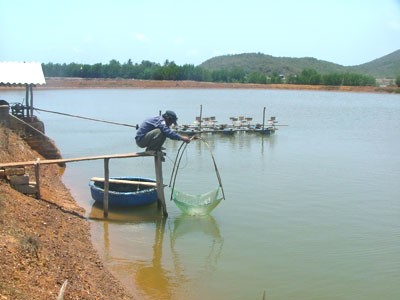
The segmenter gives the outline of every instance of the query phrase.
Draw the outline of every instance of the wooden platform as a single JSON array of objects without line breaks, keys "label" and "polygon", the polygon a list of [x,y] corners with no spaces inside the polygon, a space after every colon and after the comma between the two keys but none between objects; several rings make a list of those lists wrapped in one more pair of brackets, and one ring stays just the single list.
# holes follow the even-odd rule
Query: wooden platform
[{"label": "wooden platform", "polygon": [[129,158],[132,157],[155,156],[155,151],[148,151],[146,152],[133,153],[119,154],[107,155],[93,156],[73,158],[57,159],[46,159],[37,161],[37,160],[34,161],[16,162],[0,163],[0,169],[2,168],[13,167],[32,166],[38,163],[43,164],[54,164],[74,162],[94,160],[103,159]]},{"label": "wooden platform", "polygon": [[76,162],[94,160],[104,160],[104,178],[100,178],[104,181],[104,200],[103,204],[104,216],[106,219],[108,216],[108,194],[109,184],[114,179],[110,179],[109,172],[109,159],[115,159],[153,156],[154,160],[156,177],[156,183],[154,184],[157,190],[158,202],[158,207],[162,209],[164,218],[168,216],[165,200],[163,179],[162,172],[162,164],[164,153],[160,151],[146,151],[146,152],[119,154],[92,156],[74,158],[42,160],[38,159],[34,161],[16,162],[0,163],[0,170],[5,170],[1,173],[6,173],[8,168],[24,167],[29,166],[34,166],[35,170],[35,190],[37,199],[40,199],[40,166],[47,164],[55,164]]}]

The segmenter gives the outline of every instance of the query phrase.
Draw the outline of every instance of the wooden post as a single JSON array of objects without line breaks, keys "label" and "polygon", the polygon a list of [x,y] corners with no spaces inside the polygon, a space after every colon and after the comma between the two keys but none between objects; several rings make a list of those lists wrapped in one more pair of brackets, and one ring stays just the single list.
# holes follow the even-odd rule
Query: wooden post
[{"label": "wooden post", "polygon": [[29,111],[30,113],[29,108],[29,85],[27,84],[25,84],[26,91],[25,96],[25,106],[24,110],[26,110],[26,115],[25,113],[24,111],[24,116],[29,116]]},{"label": "wooden post", "polygon": [[108,218],[108,211],[109,185],[109,158],[105,158],[104,161],[104,191],[103,208],[104,218]]},{"label": "wooden post", "polygon": [[264,107],[263,110],[263,120],[262,129],[264,132],[265,124],[265,115],[266,107]]},{"label": "wooden post", "polygon": [[201,133],[202,121],[202,105],[200,105],[200,115],[199,126],[199,130]]},{"label": "wooden post", "polygon": [[168,215],[166,207],[164,191],[163,177],[162,172],[162,162],[164,154],[162,151],[156,151],[155,158],[155,168],[156,176],[157,188],[158,204],[158,208],[162,208],[164,217],[167,217]]},{"label": "wooden post", "polygon": [[29,106],[30,112],[31,122],[33,122],[33,89],[32,84],[29,85],[30,99],[30,108]]},{"label": "wooden post", "polygon": [[34,165],[35,171],[36,189],[36,199],[40,199],[41,198],[40,189],[40,158],[37,158],[35,163]]}]

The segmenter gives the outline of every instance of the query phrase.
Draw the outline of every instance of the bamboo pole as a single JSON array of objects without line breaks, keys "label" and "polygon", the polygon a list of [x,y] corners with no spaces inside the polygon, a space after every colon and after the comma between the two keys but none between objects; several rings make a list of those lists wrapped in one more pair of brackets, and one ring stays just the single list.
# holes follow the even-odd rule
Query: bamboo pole
[{"label": "bamboo pole", "polygon": [[[117,183],[126,184],[137,185],[141,185],[155,187],[157,186],[157,182],[153,182],[137,181],[131,180],[113,179],[109,179],[109,183]],[[93,177],[89,180],[94,181],[101,182],[105,182],[105,178],[95,177]]]},{"label": "bamboo pole", "polygon": [[155,158],[155,169],[157,185],[158,206],[158,208],[162,207],[163,216],[167,218],[168,215],[166,207],[164,191],[163,177],[162,172],[162,162],[164,154],[162,151],[157,151],[154,160]]},{"label": "bamboo pole", "polygon": [[104,161],[104,179],[105,177],[104,186],[104,191],[103,208],[104,218],[108,218],[108,211],[109,185],[109,158],[105,158]]},{"label": "bamboo pole", "polygon": [[34,165],[35,171],[36,189],[36,199],[40,199],[41,198],[40,189],[40,158],[37,158],[36,163]]},{"label": "bamboo pole", "polygon": [[[73,158],[61,159],[57,159],[41,160],[41,164],[53,164],[73,162],[86,161],[91,160],[95,160],[109,158],[129,158],[147,156],[154,156],[154,155],[153,151],[147,151],[149,152],[130,153],[124,154],[104,155],[84,157]],[[35,161],[28,161],[24,162],[18,162],[4,163],[0,163],[0,168],[9,167],[26,166],[33,165],[37,162]]]}]

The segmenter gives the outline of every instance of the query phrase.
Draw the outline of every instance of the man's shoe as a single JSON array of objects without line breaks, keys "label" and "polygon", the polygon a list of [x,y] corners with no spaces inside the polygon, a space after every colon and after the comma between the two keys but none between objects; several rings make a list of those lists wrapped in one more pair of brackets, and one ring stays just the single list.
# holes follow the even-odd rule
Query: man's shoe
[{"label": "man's shoe", "polygon": [[147,150],[145,151],[159,151],[166,150],[166,148],[162,147],[158,149],[154,149],[149,147],[145,149]]}]

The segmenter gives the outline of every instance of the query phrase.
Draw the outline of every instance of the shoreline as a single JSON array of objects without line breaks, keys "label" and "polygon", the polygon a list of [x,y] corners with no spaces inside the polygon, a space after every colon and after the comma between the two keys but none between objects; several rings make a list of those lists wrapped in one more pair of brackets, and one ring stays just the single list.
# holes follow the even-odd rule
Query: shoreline
[{"label": "shoreline", "polygon": [[[381,93],[400,93],[400,88],[395,86],[375,87],[377,86],[334,86],[312,85],[278,84],[254,84],[232,83],[218,83],[208,82],[186,81],[168,81],[146,80],[124,79],[109,79],[57,77],[48,77],[45,85],[37,85],[35,89],[40,90],[76,89],[253,89],[276,90],[298,90],[321,91],[348,92]],[[18,87],[14,85],[0,87],[0,89],[14,89],[19,88],[24,89],[24,86]]]},{"label": "shoreline", "polygon": [[[55,164],[41,166],[40,170],[41,178],[41,198],[37,199],[31,195],[25,195],[13,189],[4,176],[0,180],[0,299],[56,299],[63,285],[66,284],[65,299],[84,299],[88,300],[107,299],[135,300],[138,296],[127,290],[105,265],[91,241],[90,224],[83,209],[79,205],[62,181],[64,169]],[[0,161],[5,162],[30,161],[42,156],[35,151],[19,136],[8,128],[0,126]],[[26,167],[25,172],[30,178],[35,178],[35,173],[33,167]]]}]

